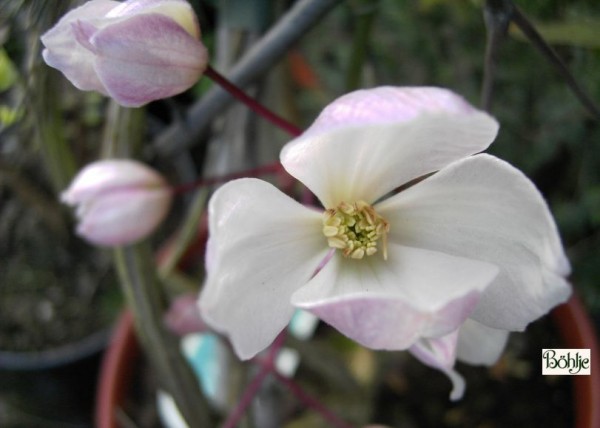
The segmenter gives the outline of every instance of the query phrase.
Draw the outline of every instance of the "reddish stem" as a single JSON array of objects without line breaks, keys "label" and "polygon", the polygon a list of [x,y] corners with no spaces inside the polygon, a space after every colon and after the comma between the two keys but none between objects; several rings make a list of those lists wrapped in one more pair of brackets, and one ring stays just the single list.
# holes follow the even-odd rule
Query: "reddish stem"
[{"label": "reddish stem", "polygon": [[261,370],[247,387],[237,405],[229,415],[222,428],[235,428],[244,414],[247,408],[253,400],[267,375],[272,372],[277,372],[274,368],[274,361],[276,356],[283,345],[288,331],[284,329],[274,341],[269,350],[268,356],[263,360],[263,364]]},{"label": "reddish stem", "polygon": [[243,416],[247,408],[255,397],[265,378],[271,371],[271,367],[264,365],[260,371],[248,386],[240,400],[223,425],[222,428],[235,428]]},{"label": "reddish stem", "polygon": [[294,136],[298,136],[302,134],[302,130],[265,107],[257,101],[248,95],[209,65],[205,71],[204,75],[212,80],[228,92],[234,97],[248,106],[252,110],[282,129]]},{"label": "reddish stem", "polygon": [[317,399],[304,390],[302,387],[291,379],[283,375],[276,370],[273,370],[273,374],[282,384],[286,385],[295,396],[309,408],[310,408],[321,414],[322,417],[331,424],[331,426],[338,428],[353,428],[349,424],[342,420],[325,406]]},{"label": "reddish stem", "polygon": [[219,177],[205,178],[175,186],[171,190],[176,194],[185,193],[185,192],[204,186],[220,183],[239,178],[248,177],[254,177],[271,173],[279,173],[283,171],[283,168],[279,162],[276,162],[266,165],[238,172],[227,174]]}]

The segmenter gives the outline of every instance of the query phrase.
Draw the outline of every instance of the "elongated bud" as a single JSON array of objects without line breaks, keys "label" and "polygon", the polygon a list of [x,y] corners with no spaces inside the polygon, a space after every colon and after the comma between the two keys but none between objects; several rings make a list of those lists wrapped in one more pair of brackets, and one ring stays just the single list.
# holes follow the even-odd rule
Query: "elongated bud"
[{"label": "elongated bud", "polygon": [[130,244],[146,237],[154,231],[167,214],[172,198],[172,193],[165,181],[157,172],[138,162],[130,160],[106,160],[93,163],[85,167],[75,178],[68,189],[61,196],[63,202],[76,207],[78,222],[77,233],[91,243],[101,246],[118,246]]},{"label": "elongated bud", "polygon": [[196,17],[189,3],[183,0],[129,0],[122,3],[108,0],[92,0],[69,12],[52,28],[40,38],[45,47],[43,57],[47,64],[58,69],[79,89],[96,91],[113,98],[122,105],[130,107],[140,106],[151,101],[172,96],[188,89],[200,78],[208,63],[208,52],[200,40],[200,31]]}]

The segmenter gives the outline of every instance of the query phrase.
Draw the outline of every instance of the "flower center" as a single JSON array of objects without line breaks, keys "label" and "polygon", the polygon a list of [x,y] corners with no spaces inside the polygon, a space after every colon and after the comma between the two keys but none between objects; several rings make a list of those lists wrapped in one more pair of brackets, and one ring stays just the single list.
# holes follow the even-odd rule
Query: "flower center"
[{"label": "flower center", "polygon": [[356,259],[362,259],[365,255],[370,256],[377,252],[377,242],[381,237],[383,242],[383,257],[387,260],[387,242],[386,235],[389,230],[389,224],[383,217],[379,216],[372,206],[363,201],[358,201],[351,204],[343,201],[335,209],[327,209],[323,215],[323,233],[328,240],[328,245],[333,248],[337,248],[343,251],[344,256]]}]

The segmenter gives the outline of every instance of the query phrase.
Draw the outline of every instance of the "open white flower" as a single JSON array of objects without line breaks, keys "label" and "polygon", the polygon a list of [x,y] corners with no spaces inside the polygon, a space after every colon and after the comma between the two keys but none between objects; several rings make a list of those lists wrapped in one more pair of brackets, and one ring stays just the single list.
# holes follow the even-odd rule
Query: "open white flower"
[{"label": "open white flower", "polygon": [[[462,395],[462,379],[452,369],[456,357],[472,364],[491,364],[500,356],[509,330],[519,330],[569,297],[570,287],[564,278],[570,271],[553,219],[541,195],[523,174],[498,158],[478,153],[486,149],[496,136],[498,123],[450,91],[438,88],[385,87],[349,93],[330,104],[304,134],[285,146],[280,156],[284,168],[313,192],[325,208],[323,212],[299,204],[268,183],[255,179],[240,179],[224,185],[214,194],[209,207],[210,236],[207,259],[208,276],[199,303],[204,319],[215,328],[227,334],[240,358],[250,358],[265,348],[287,324],[296,308],[308,310],[352,339],[371,349],[409,350],[421,360],[446,372],[454,382],[453,399]],[[428,177],[396,194],[393,189],[431,173]]]}]

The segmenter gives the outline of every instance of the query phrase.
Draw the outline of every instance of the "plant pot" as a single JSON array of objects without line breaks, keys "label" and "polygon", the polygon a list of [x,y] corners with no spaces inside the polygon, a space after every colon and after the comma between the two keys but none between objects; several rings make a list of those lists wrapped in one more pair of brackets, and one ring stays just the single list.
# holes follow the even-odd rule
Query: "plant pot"
[{"label": "plant pot", "polygon": [[77,342],[38,352],[14,352],[0,351],[0,393],[2,400],[7,406],[9,420],[5,421],[10,425],[14,422],[17,426],[74,427],[86,427],[91,425],[92,421],[90,417],[94,403],[94,392],[101,352],[105,347],[111,332],[107,329],[95,333]]},{"label": "plant pot", "polygon": [[551,316],[561,336],[565,348],[579,349],[584,348],[590,349],[591,355],[591,375],[572,376],[574,401],[575,423],[575,428],[589,428],[600,427],[600,370],[600,348],[594,326],[580,298],[575,293],[568,302],[554,309]]},{"label": "plant pot", "polygon": [[[577,294],[573,296],[567,303],[556,308],[552,313],[552,320],[561,336],[565,348],[586,348],[591,350],[591,375],[571,376],[573,384],[574,428],[596,428],[600,426],[600,409],[597,405],[600,401],[600,366],[598,341],[591,321]],[[139,346],[134,332],[132,318],[128,312],[124,312],[119,321],[114,332],[113,339],[105,355],[101,369],[96,405],[96,427],[101,428],[115,428],[119,425],[114,418],[118,408],[122,406],[130,388],[130,381],[141,356]]]}]

